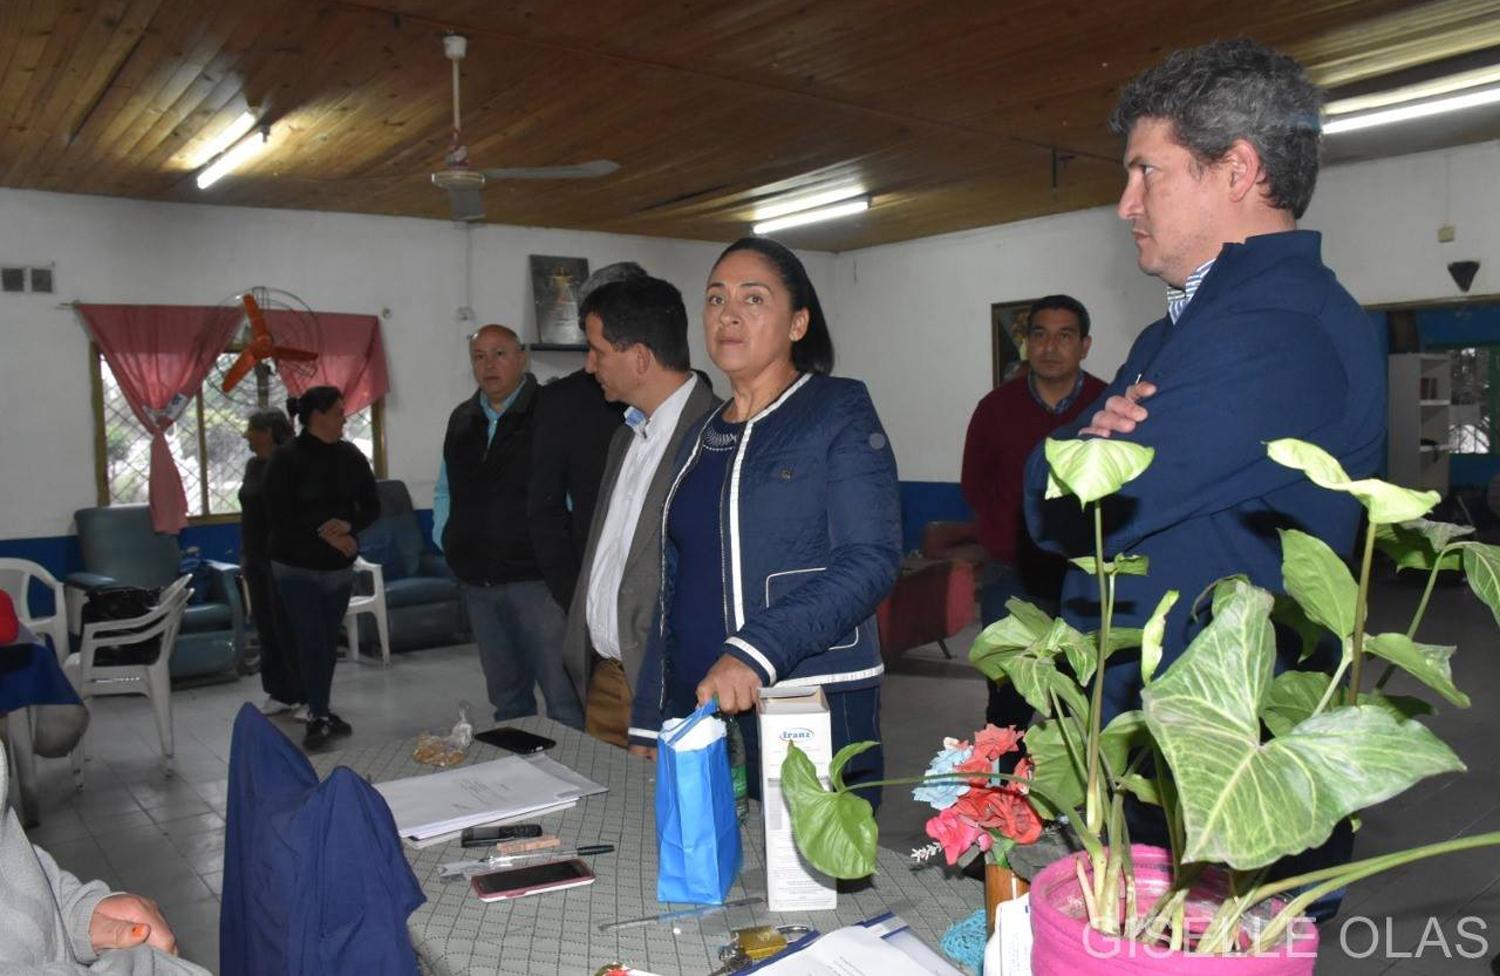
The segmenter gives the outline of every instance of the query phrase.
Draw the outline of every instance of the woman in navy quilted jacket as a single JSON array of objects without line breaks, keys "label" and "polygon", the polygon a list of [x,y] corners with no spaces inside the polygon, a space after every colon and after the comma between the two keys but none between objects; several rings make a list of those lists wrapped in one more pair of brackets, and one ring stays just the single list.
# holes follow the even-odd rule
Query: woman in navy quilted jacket
[{"label": "woman in navy quilted jacket", "polygon": [[[661,600],[632,709],[631,751],[650,754],[663,719],[682,716],[716,696],[724,713],[737,716],[746,745],[751,793],[758,792],[759,751],[754,711],[760,688],[821,685],[829,700],[834,751],[851,742],[879,739],[879,691],[883,669],[873,611],[898,577],[901,553],[898,483],[893,455],[864,383],[830,376],[834,349],[820,303],[803,265],[789,249],[767,238],[745,238],[729,246],[714,265],[706,289],[703,318],[709,356],[731,381],[732,397],[700,422],[686,441],[664,512]],[[880,778],[884,760],[878,746],[853,759],[843,775],[850,786]]]}]

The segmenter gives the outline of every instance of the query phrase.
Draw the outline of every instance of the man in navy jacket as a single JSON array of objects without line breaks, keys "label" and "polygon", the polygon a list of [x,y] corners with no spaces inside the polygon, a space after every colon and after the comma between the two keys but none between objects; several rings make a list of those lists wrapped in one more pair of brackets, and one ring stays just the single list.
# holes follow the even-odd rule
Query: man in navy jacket
[{"label": "man in navy jacket", "polygon": [[[1127,182],[1117,212],[1130,225],[1142,270],[1167,284],[1168,314],[1141,333],[1112,384],[1079,422],[1053,435],[1119,437],[1156,448],[1154,464],[1105,505],[1106,553],[1134,552],[1150,557],[1150,576],[1118,578],[1116,625],[1140,626],[1168,588],[1183,597],[1168,619],[1162,667],[1177,657],[1207,620],[1192,620],[1189,605],[1214,579],[1245,572],[1257,586],[1282,590],[1278,528],[1300,527],[1346,555],[1352,550],[1360,510],[1353,498],[1316,487],[1303,474],[1268,460],[1264,443],[1283,436],[1308,440],[1331,452],[1354,478],[1375,474],[1385,446],[1385,363],[1371,320],[1320,260],[1320,235],[1295,228],[1311,197],[1318,168],[1320,96],[1297,63],[1250,40],[1236,40],[1178,52],[1127,86],[1111,122],[1126,139]],[[1043,502],[1048,467],[1039,447],[1027,462],[1027,518],[1034,538],[1071,556],[1092,552],[1092,537],[1073,498]],[[1107,669],[1105,719],[1139,705],[1139,659],[1121,654]],[[1073,568],[1063,587],[1063,614],[1080,629],[1098,626],[1094,579]]]}]

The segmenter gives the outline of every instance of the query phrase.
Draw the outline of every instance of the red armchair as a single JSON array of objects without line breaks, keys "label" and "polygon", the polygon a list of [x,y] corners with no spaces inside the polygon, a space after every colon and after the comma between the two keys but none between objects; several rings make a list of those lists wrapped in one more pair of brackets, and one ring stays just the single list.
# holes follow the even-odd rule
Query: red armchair
[{"label": "red armchair", "polygon": [[931,522],[924,529],[922,554],[906,559],[900,576],[889,594],[876,610],[883,659],[887,665],[894,664],[907,649],[936,642],[946,657],[954,657],[945,641],[974,622],[976,611],[976,568],[983,559],[983,549],[978,544],[972,523]]}]

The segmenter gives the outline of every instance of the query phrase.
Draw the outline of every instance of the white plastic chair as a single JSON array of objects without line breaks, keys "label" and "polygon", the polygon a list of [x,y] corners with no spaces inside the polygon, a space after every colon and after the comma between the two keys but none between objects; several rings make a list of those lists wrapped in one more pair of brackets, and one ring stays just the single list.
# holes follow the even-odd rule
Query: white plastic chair
[{"label": "white plastic chair", "polygon": [[[151,701],[162,748],[166,771],[171,776],[174,751],[170,689],[170,663],[184,611],[191,595],[188,586],[192,576],[182,575],[162,592],[155,606],[145,614],[129,619],[96,621],[84,625],[80,652],[68,658],[64,668],[86,706],[94,696],[143,694]],[[145,642],[153,638],[160,638],[159,650],[154,660],[147,664],[109,665],[95,664],[95,654],[100,647],[122,647]],[[76,786],[81,790],[88,732],[71,753]]]},{"label": "white plastic chair", "polygon": [[[13,558],[0,558],[0,588],[10,596],[20,621],[35,634],[48,636],[60,663],[65,660],[70,650],[65,587],[45,568],[28,560]],[[33,578],[52,590],[54,609],[50,616],[35,617],[30,614],[28,599],[30,586]]]},{"label": "white plastic chair", "polygon": [[354,567],[356,573],[369,573],[372,579],[372,593],[368,595],[355,595],[351,597],[344,619],[344,624],[348,642],[348,655],[350,660],[356,660],[360,657],[357,618],[359,614],[371,614],[374,618],[381,649],[382,666],[390,666],[390,649],[383,572],[381,565],[357,557]]}]

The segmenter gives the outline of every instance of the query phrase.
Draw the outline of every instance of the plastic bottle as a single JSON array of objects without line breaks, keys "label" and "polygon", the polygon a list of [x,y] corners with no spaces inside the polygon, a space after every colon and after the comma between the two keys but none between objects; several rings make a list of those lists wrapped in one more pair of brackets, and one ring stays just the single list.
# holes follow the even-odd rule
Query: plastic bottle
[{"label": "plastic bottle", "polygon": [[748,818],[749,809],[747,752],[739,721],[733,717],[726,717],[727,749],[734,792],[737,818],[742,825]]}]

